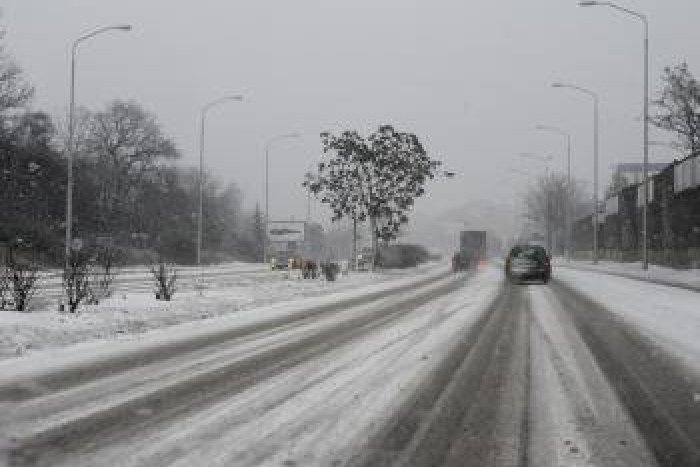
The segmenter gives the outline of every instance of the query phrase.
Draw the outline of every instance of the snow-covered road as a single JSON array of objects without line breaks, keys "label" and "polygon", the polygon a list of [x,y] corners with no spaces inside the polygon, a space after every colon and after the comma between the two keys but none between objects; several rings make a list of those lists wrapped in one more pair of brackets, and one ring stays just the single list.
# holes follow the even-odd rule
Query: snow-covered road
[{"label": "snow-covered road", "polygon": [[[267,448],[253,437],[263,429],[280,434],[278,417],[289,417],[285,423],[292,424],[299,409],[309,414],[337,397],[335,422],[347,421],[347,427],[356,426],[357,433],[365,431],[367,420],[376,425],[378,412],[370,407],[375,403],[379,409],[420,380],[420,367],[439,361],[441,351],[498,294],[497,272],[489,271],[472,280],[468,288],[456,295],[446,294],[460,287],[465,277],[438,276],[410,280],[387,296],[383,288],[365,290],[364,299],[353,296],[332,298],[312,311],[281,311],[275,320],[273,312],[252,327],[250,322],[229,320],[229,334],[210,323],[199,334],[167,332],[136,343],[106,343],[80,355],[73,347],[44,356],[40,353],[0,363],[0,390],[4,420],[12,420],[11,426],[2,425],[5,442],[20,446],[12,457],[18,463],[53,465],[147,465],[164,458],[164,466],[183,456],[181,433],[185,425],[192,431],[184,439],[212,439],[211,427],[221,415],[228,414],[226,425],[233,427],[230,416],[241,416],[239,429],[251,438],[239,446],[254,458],[274,455],[277,449]],[[300,442],[308,436],[303,429],[297,438],[284,435],[290,442]],[[338,436],[339,443],[349,449],[347,436]],[[355,384],[357,391],[348,397],[347,384]],[[206,465],[214,465],[219,455],[207,457]],[[363,421],[343,415],[354,411]],[[359,411],[345,405],[350,401],[356,407],[362,401]],[[220,465],[231,465],[229,453]],[[325,460],[336,448],[318,456]],[[285,409],[274,409],[287,400]],[[171,352],[158,352],[164,346]]]},{"label": "snow-covered road", "polygon": [[94,466],[480,466],[700,466],[700,377],[697,340],[700,310],[696,292],[585,271],[557,269],[552,284],[505,284],[500,268],[488,267],[468,275],[426,274],[291,303],[275,305],[144,334],[137,339],[77,345],[0,362],[0,451],[9,465]]}]

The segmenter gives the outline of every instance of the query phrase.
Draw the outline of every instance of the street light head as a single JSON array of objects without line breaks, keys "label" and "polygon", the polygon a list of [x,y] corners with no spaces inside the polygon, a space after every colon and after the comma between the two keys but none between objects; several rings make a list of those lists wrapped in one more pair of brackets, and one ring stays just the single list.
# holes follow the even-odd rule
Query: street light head
[{"label": "street light head", "polygon": [[599,5],[599,2],[598,1],[590,0],[583,0],[578,2],[579,6],[584,6],[582,7],[589,6],[594,6]]},{"label": "street light head", "polygon": [[132,26],[130,25],[121,25],[119,26],[115,26],[114,29],[116,29],[124,31],[130,31],[132,30]]},{"label": "street light head", "polygon": [[230,96],[227,96],[226,98],[227,100],[238,101],[243,101],[243,96],[239,95],[234,95]]},{"label": "street light head", "polygon": [[556,82],[551,85],[554,88],[560,88],[564,87],[564,84],[557,82]]}]

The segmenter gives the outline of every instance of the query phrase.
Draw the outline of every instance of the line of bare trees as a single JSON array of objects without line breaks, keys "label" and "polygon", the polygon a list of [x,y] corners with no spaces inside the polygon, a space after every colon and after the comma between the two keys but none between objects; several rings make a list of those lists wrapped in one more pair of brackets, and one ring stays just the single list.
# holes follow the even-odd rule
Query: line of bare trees
[{"label": "line of bare trees", "polygon": [[[112,245],[120,249],[124,262],[143,263],[154,257],[177,263],[190,263],[194,261],[197,203],[199,178],[197,170],[176,165],[180,153],[171,137],[164,132],[155,115],[133,101],[116,100],[97,110],[80,109],[77,121],[75,144],[74,236],[87,246]],[[65,217],[66,174],[65,135],[61,121],[30,107],[34,90],[20,68],[2,47],[2,34],[0,30],[0,262],[8,245],[21,243],[23,249],[16,252],[18,259],[46,265],[60,265],[63,261]],[[204,260],[242,259],[257,260],[261,255],[263,235],[260,213],[245,212],[242,207],[242,192],[232,183],[225,185],[207,175],[204,181]]]}]

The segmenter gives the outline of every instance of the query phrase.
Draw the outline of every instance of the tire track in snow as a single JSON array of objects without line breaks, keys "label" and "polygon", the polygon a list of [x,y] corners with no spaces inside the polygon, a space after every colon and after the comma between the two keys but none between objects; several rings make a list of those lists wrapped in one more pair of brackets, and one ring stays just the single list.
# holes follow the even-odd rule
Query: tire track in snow
[{"label": "tire track in snow", "polygon": [[[220,369],[216,368],[195,378],[186,379],[173,385],[160,388],[131,400],[127,397],[123,402],[101,407],[96,403],[95,412],[85,414],[77,413],[73,419],[59,420],[55,426],[15,440],[11,449],[13,460],[19,465],[33,465],[41,459],[51,458],[53,463],[62,457],[70,459],[74,451],[93,450],[103,442],[122,442],[125,435],[132,431],[138,437],[139,430],[161,423],[165,423],[258,384],[262,381],[357,337],[377,326],[386,326],[413,309],[461,286],[463,279],[449,278],[419,293],[407,293],[402,288],[403,298],[390,302],[386,300],[371,313],[312,334],[308,337],[269,351],[261,356],[251,358],[249,365],[234,364]],[[148,416],[133,416],[145,412]]]},{"label": "tire track in snow", "polygon": [[[464,459],[469,459],[469,465],[479,466],[516,465],[523,454],[522,422],[527,404],[522,392],[527,386],[526,358],[518,358],[527,344],[525,329],[526,316],[518,313],[519,291],[508,286],[483,314],[477,323],[469,328],[459,342],[410,399],[405,402],[390,422],[367,448],[365,454],[350,465],[371,466],[420,466],[463,465]],[[512,386],[504,375],[515,375],[521,380]],[[505,408],[512,404],[513,412]],[[510,436],[514,436],[514,442],[509,441]]]},{"label": "tire track in snow", "polygon": [[609,465],[635,467],[656,465],[652,455],[630,417],[624,404],[619,400],[590,350],[571,321],[567,307],[558,300],[550,287],[528,287],[528,294],[533,312],[531,331],[532,361],[531,422],[531,432],[528,461],[530,465],[563,465],[572,466]]},{"label": "tire track in snow", "polygon": [[700,465],[700,406],[697,402],[698,381],[688,375],[687,368],[648,338],[623,322],[614,314],[592,300],[577,292],[567,284],[558,282],[553,285],[556,294],[573,318],[578,330],[622,402],[626,407],[660,465],[665,466],[689,466]]}]

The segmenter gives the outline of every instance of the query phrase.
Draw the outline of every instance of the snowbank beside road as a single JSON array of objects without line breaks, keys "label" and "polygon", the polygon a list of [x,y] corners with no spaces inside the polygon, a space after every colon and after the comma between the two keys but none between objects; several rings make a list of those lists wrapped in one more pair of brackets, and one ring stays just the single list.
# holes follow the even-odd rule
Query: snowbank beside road
[{"label": "snowbank beside road", "polygon": [[553,276],[574,289],[583,293],[612,312],[618,315],[624,321],[636,327],[672,354],[680,358],[700,375],[700,304],[700,293],[688,290],[590,271],[559,267]]},{"label": "snowbank beside road", "polygon": [[629,262],[625,263],[606,261],[600,261],[596,266],[587,261],[572,261],[569,263],[562,259],[557,259],[554,266],[566,267],[601,272],[653,282],[693,289],[700,291],[700,269],[681,270],[650,264],[648,270],[643,270],[641,262]]},{"label": "snowbank beside road", "polygon": [[[45,306],[28,313],[9,311],[0,311],[0,359],[20,355],[32,350],[52,348],[88,341],[111,339],[122,339],[127,336],[171,325],[223,316],[283,302],[293,301],[335,293],[351,291],[360,287],[389,287],[402,279],[424,277],[448,270],[444,265],[433,263],[415,268],[400,270],[390,270],[372,273],[356,273],[339,277],[336,282],[326,282],[322,280],[301,280],[289,278],[286,272],[268,271],[239,265],[225,268],[218,266],[206,269],[201,273],[212,275],[205,278],[205,289],[197,291],[186,282],[171,302],[156,301],[153,292],[142,290],[152,288],[148,282],[132,291],[117,288],[117,294],[95,306],[83,306],[78,314],[56,312],[56,302],[47,302]],[[185,274],[186,279],[191,279],[195,274]]]}]

